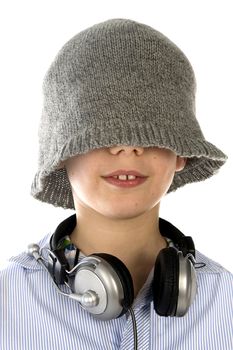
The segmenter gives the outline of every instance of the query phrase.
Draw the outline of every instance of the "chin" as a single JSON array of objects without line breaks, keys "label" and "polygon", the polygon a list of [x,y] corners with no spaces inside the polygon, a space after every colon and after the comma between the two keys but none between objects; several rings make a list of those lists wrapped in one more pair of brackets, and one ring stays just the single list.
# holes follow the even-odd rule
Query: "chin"
[{"label": "chin", "polygon": [[102,215],[111,219],[121,220],[125,220],[134,218],[139,216],[146,212],[144,211],[146,210],[138,209],[140,208],[134,209],[136,208],[129,210],[129,205],[128,207],[124,209],[123,207],[119,208],[116,208],[112,207],[105,210],[100,211],[100,212]]}]

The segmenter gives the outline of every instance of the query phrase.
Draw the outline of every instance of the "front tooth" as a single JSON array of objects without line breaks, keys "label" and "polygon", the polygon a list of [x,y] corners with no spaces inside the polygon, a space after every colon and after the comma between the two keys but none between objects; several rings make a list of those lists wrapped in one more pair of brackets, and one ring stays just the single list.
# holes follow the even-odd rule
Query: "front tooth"
[{"label": "front tooth", "polygon": [[132,175],[120,175],[118,176],[114,176],[114,177],[119,179],[122,180],[126,181],[127,180],[132,180],[136,179],[136,176]]},{"label": "front tooth", "polygon": [[136,179],[136,176],[132,175],[128,175],[128,180],[132,180]]},{"label": "front tooth", "polygon": [[119,174],[118,179],[123,180],[127,180],[127,175],[120,175]]}]

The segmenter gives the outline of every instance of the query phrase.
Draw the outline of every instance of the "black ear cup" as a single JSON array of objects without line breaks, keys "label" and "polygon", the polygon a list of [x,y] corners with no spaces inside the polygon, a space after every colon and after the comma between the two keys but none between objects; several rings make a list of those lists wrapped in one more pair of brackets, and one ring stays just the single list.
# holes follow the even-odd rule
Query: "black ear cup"
[{"label": "black ear cup", "polygon": [[104,259],[110,264],[117,274],[121,282],[124,293],[123,308],[122,312],[118,317],[122,316],[128,309],[132,304],[134,299],[134,290],[132,278],[130,273],[128,269],[122,261],[116,257],[112,255],[104,253],[98,253],[97,255]]},{"label": "black ear cup", "polygon": [[156,260],[154,270],[154,276],[152,286],[152,290],[154,306],[155,311],[161,316],[171,316],[175,315],[177,306],[179,289],[179,261],[178,252],[174,247],[170,247],[161,250]]}]

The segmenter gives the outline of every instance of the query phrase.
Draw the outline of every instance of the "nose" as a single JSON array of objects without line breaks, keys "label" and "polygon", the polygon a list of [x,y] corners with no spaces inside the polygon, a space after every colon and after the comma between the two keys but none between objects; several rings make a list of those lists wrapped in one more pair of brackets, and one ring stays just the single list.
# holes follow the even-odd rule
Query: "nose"
[{"label": "nose", "polygon": [[137,156],[141,155],[144,151],[143,147],[137,146],[130,146],[124,145],[120,145],[118,146],[114,146],[109,148],[110,153],[114,155],[121,153],[123,153],[127,156],[129,156],[133,153],[136,153]]}]

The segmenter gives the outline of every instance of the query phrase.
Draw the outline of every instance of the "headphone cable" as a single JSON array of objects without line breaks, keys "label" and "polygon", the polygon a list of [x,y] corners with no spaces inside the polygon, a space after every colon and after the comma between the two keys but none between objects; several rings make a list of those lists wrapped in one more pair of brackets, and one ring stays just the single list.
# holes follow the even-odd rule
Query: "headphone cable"
[{"label": "headphone cable", "polygon": [[137,334],[137,328],[135,315],[133,310],[131,306],[128,310],[131,316],[133,326],[134,342],[134,350],[138,350]]}]

